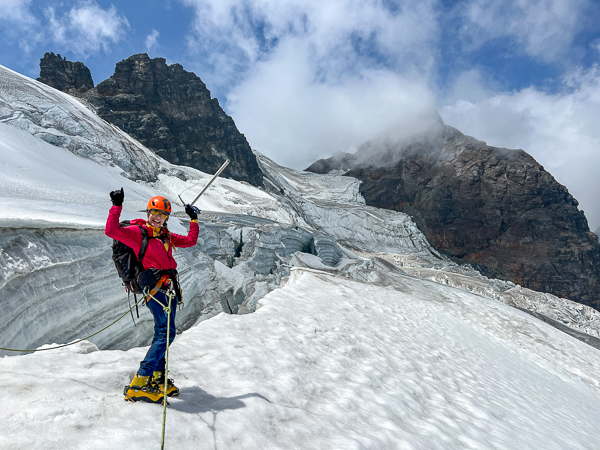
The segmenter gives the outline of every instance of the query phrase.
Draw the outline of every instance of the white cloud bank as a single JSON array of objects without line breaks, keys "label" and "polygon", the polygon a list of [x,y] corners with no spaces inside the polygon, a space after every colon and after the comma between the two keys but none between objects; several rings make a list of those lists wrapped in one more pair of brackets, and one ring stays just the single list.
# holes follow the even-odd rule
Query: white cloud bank
[{"label": "white cloud bank", "polygon": [[333,83],[315,82],[313,73],[305,62],[310,51],[306,44],[298,40],[289,40],[277,50],[270,60],[256,65],[248,79],[232,92],[228,98],[228,107],[238,126],[245,133],[252,146],[286,166],[303,169],[319,158],[326,157],[340,151],[355,151],[359,145],[379,134],[392,133],[399,137],[418,131],[431,122],[422,120],[434,114],[434,99],[425,83],[385,70],[363,70],[360,77],[348,77]]},{"label": "white cloud bank", "polygon": [[190,36],[190,50],[199,54],[205,53],[209,56],[205,68],[210,69],[220,77],[225,77],[227,82],[239,80],[240,72],[258,62],[268,60],[273,50],[290,39],[298,38],[311,46],[311,59],[303,62],[311,65],[317,77],[331,79],[343,71],[357,71],[363,66],[373,66],[373,60],[367,60],[378,56],[392,69],[398,71],[408,67],[426,71],[434,65],[434,57],[428,50],[432,48],[438,32],[435,7],[436,0],[407,0],[397,7],[392,2],[376,0],[330,0],[326,2],[318,0],[255,0],[251,2],[240,0],[180,0],[186,5],[193,7],[196,13],[193,32]]},{"label": "white cloud bank", "polygon": [[252,146],[286,166],[303,169],[319,158],[341,151],[352,151],[365,141],[382,132],[404,133],[419,126],[415,118],[433,113],[434,99],[426,83],[435,64],[434,55],[439,30],[436,18],[435,1],[405,1],[401,6],[375,0],[289,1],[258,0],[253,2],[205,0],[182,0],[196,10],[194,33],[190,37],[190,49],[208,55],[198,71],[209,86],[234,85],[227,95],[227,109]]}]

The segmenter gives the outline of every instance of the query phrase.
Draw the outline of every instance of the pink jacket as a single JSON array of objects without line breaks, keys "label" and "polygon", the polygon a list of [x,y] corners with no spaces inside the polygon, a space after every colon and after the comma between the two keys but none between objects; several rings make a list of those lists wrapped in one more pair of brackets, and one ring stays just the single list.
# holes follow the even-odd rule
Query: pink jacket
[{"label": "pink jacket", "polygon": [[[166,241],[168,244],[168,251],[160,239],[149,239],[148,246],[142,264],[145,269],[154,268],[161,270],[175,269],[177,265],[172,255],[173,246],[186,248],[196,245],[199,233],[199,227],[197,221],[192,221],[187,236],[170,233],[170,240]],[[117,240],[130,247],[138,254],[141,246],[142,236],[141,231],[137,225],[144,227],[148,232],[148,236],[153,236],[153,229],[147,225],[146,219],[136,219],[131,221],[132,226],[124,227],[120,227],[119,225],[122,206],[112,206],[109,213],[105,229],[105,234],[109,237]]]}]

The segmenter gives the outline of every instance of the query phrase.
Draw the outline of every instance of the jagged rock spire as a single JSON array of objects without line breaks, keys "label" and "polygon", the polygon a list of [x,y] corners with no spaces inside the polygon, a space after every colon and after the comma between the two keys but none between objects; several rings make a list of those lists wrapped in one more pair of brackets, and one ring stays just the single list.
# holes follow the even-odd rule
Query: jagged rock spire
[{"label": "jagged rock spire", "polygon": [[44,57],[40,59],[40,76],[37,80],[57,89],[75,96],[79,96],[95,86],[89,69],[82,62],[72,62],[67,60],[59,54],[56,55],[52,52],[45,53]]}]

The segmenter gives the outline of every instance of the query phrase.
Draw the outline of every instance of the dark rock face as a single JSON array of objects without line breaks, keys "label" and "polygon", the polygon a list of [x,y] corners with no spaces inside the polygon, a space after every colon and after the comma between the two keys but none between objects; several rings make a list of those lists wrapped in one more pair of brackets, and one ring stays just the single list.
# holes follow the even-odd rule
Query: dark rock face
[{"label": "dark rock face", "polygon": [[50,53],[46,53],[40,61],[40,76],[37,80],[57,89],[75,96],[79,96],[94,87],[94,85],[90,71],[83,63],[68,61],[59,54]]},{"label": "dark rock face", "polygon": [[[306,170],[324,174],[333,169],[348,169],[347,175],[362,179],[361,192],[368,205],[409,213],[432,245],[460,262],[473,264],[485,275],[512,281],[525,287],[581,302],[600,310],[600,245],[596,236],[590,232],[585,216],[577,207],[579,202],[525,151],[495,148],[469,137],[450,127],[445,126],[428,141],[382,150],[376,145],[367,145],[353,155],[348,154],[318,161]],[[378,165],[369,164],[374,159],[380,161]]]},{"label": "dark rock face", "polygon": [[[209,174],[216,172],[226,159],[230,159],[230,163],[222,175],[257,186],[262,186],[262,174],[255,157],[244,135],[239,132],[232,118],[224,112],[216,98],[212,100],[210,92],[200,78],[193,73],[185,71],[180,64],[167,65],[164,58],[150,59],[147,54],[137,54],[116,64],[115,72],[109,79],[87,89],[84,95],[80,94],[82,87],[78,91],[79,95],[94,106],[99,116],[117,126],[163,158],[171,163],[193,167]],[[68,78],[69,65],[80,65],[84,67],[82,63],[71,63],[47,53],[42,60],[40,81],[60,89],[58,81]],[[53,77],[43,75],[52,72]]]},{"label": "dark rock face", "polygon": [[193,167],[207,173],[215,173],[227,158],[232,161],[222,175],[257,186],[262,186],[262,173],[246,139],[237,129],[233,120],[221,108],[217,99],[211,99],[210,92],[200,78],[193,73],[185,71],[180,64],[168,66],[163,58],[150,59],[147,54],[139,54],[117,63],[114,75],[85,94],[85,98],[93,104],[102,118],[116,125],[171,163]]}]

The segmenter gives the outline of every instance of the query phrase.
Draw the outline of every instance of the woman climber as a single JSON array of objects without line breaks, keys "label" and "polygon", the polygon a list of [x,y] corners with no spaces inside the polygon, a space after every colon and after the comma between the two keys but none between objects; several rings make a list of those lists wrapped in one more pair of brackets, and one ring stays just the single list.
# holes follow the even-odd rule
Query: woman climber
[{"label": "woman climber", "polygon": [[[167,342],[167,323],[169,319],[169,344],[174,340],[176,332],[174,319],[177,305],[182,299],[177,278],[176,263],[172,255],[173,247],[191,247],[196,245],[199,232],[197,216],[201,211],[190,205],[186,205],[185,210],[191,220],[190,227],[187,236],[171,233],[166,226],[171,212],[171,202],[164,197],[158,196],[151,198],[147,206],[147,219],[136,219],[131,221],[129,226],[120,226],[119,222],[124,196],[123,188],[109,193],[113,204],[110,210],[105,229],[105,235],[131,247],[137,256],[142,245],[144,229],[148,238],[147,247],[141,262],[145,270],[139,276],[136,281],[146,296],[146,304],[153,315],[155,324],[153,341],[134,378],[124,392],[126,400],[159,403],[163,401],[164,395],[177,396],[180,392],[171,379],[165,381],[165,357]],[[170,319],[166,312],[171,299]]]}]

